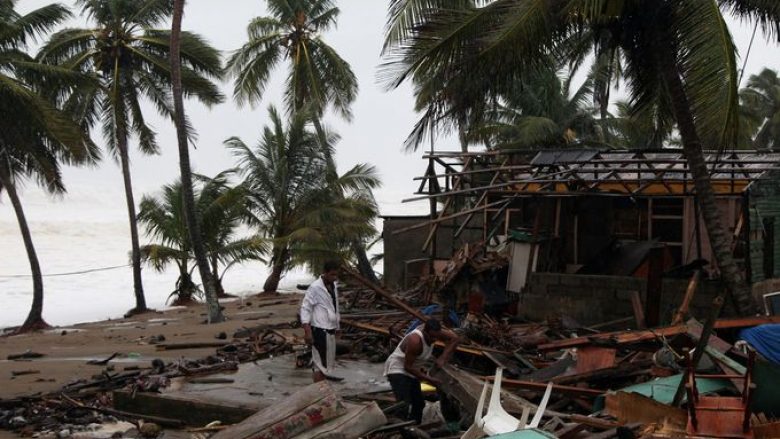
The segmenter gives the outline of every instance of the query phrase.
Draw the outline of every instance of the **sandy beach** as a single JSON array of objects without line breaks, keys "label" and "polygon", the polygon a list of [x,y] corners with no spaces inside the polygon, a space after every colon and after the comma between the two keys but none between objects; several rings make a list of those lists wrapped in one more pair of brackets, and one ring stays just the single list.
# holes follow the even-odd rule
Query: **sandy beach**
[{"label": "sandy beach", "polygon": [[[281,323],[295,320],[301,294],[264,294],[243,299],[230,299],[222,301],[228,321],[222,323],[205,325],[205,305],[196,305],[136,316],[132,318],[111,320],[55,328],[44,332],[0,338],[0,374],[3,384],[0,388],[0,398],[7,399],[42,392],[54,391],[75,380],[86,379],[104,370],[105,366],[87,365],[87,360],[104,359],[116,352],[119,356],[110,362],[119,371],[128,366],[149,366],[152,360],[158,358],[168,362],[183,358],[201,358],[214,353],[214,348],[159,351],[151,341],[164,337],[166,343],[203,342],[217,341],[217,336],[224,332],[230,340],[234,331],[243,327],[251,327],[263,323]],[[43,358],[21,361],[7,361],[9,355],[20,354],[28,350],[42,354]],[[39,371],[35,373],[14,376],[14,372]]]}]

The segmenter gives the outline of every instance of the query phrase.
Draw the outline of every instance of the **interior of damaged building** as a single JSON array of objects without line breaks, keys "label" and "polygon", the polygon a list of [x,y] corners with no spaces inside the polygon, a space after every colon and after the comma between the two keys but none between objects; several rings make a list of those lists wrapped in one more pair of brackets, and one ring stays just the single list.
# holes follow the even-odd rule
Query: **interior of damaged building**
[{"label": "interior of damaged building", "polygon": [[[384,275],[378,284],[348,266],[341,270],[338,301],[341,317],[335,376],[311,385],[310,356],[297,314],[301,296],[277,294],[236,303],[232,312],[245,318],[235,330],[211,340],[146,340],[151,346],[134,365],[121,367],[114,357],[92,361],[102,374],[49,391],[0,400],[0,406],[28,422],[16,429],[43,437],[61,437],[45,426],[52,418],[73,423],[74,414],[99,413],[99,422],[130,421],[138,436],[85,435],[77,437],[252,438],[740,438],[780,438],[780,280],[780,239],[774,227],[780,220],[779,154],[744,151],[707,153],[706,158],[721,220],[728,232],[730,254],[750,288],[751,309],[726,292],[686,161],[679,152],[568,150],[535,153],[496,151],[478,153],[438,152],[426,154],[418,191],[407,200],[430,203],[430,215],[384,218]],[[405,418],[409,404],[398,400],[384,374],[384,363],[402,339],[432,318],[457,334],[459,342],[447,365],[426,364],[426,371],[437,382],[420,385],[426,402],[421,423]],[[441,355],[447,344],[433,343],[434,355]],[[161,429],[142,434],[144,425],[159,425]]]}]

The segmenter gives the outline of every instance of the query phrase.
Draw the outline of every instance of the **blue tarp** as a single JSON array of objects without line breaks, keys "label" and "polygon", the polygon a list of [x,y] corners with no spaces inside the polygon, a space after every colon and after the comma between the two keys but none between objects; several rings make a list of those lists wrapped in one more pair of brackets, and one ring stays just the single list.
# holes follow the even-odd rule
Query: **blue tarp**
[{"label": "blue tarp", "polygon": [[[421,309],[422,314],[428,316],[440,310],[440,306],[437,304],[431,304]],[[459,328],[460,322],[459,316],[453,310],[449,310],[449,318],[455,326]],[[408,334],[422,323],[416,318],[407,328],[405,334]]]},{"label": "blue tarp", "polygon": [[766,324],[742,330],[739,334],[739,338],[746,341],[749,344],[760,354],[769,361],[776,364],[780,364],[780,324]]}]

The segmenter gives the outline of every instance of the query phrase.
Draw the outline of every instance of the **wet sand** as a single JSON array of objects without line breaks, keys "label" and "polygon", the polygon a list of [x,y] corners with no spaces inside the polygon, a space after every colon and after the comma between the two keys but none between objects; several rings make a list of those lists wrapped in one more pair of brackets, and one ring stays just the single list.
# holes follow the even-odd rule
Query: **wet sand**
[{"label": "wet sand", "polygon": [[[214,342],[218,333],[225,332],[229,341],[235,330],[267,323],[278,323],[294,321],[302,295],[295,293],[286,294],[260,295],[247,298],[222,301],[228,321],[219,324],[205,325],[205,305],[201,304],[171,309],[164,312],[149,313],[130,318],[105,321],[62,327],[38,333],[0,338],[0,398],[6,399],[42,392],[54,391],[71,382],[81,379],[88,379],[104,370],[106,366],[86,365],[87,360],[104,359],[115,353],[120,354],[110,363],[118,371],[127,366],[149,366],[153,359],[159,358],[167,362],[183,358],[201,358],[214,353],[215,348],[158,351],[155,344],[149,344],[150,338],[162,335],[165,339],[164,343]],[[43,358],[26,361],[10,361],[5,359],[10,355],[23,353],[28,350],[43,354]],[[34,370],[38,373],[13,377],[13,372]],[[281,331],[302,336],[302,330]]]}]

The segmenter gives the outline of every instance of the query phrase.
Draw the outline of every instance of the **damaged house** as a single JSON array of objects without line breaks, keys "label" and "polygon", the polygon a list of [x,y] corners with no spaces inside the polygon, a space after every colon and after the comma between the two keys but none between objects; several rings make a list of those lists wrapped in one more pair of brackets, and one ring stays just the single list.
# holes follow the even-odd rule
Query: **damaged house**
[{"label": "damaged house", "polygon": [[[441,299],[455,307],[496,307],[529,319],[549,318],[552,314],[569,316],[584,324],[602,322],[639,315],[651,326],[670,321],[694,276],[700,280],[690,308],[707,308],[719,287],[718,272],[698,206],[693,181],[681,150],[628,151],[578,149],[532,153],[525,151],[435,152],[424,155],[428,165],[415,197],[404,201],[429,201],[431,215],[414,217],[384,217],[385,282],[393,288],[410,288],[420,280],[435,283]],[[768,311],[780,311],[780,306],[773,307],[774,279],[780,277],[780,171],[777,153],[746,151],[707,152],[706,160],[724,224],[733,235],[733,253],[759,300],[765,300]]]}]

